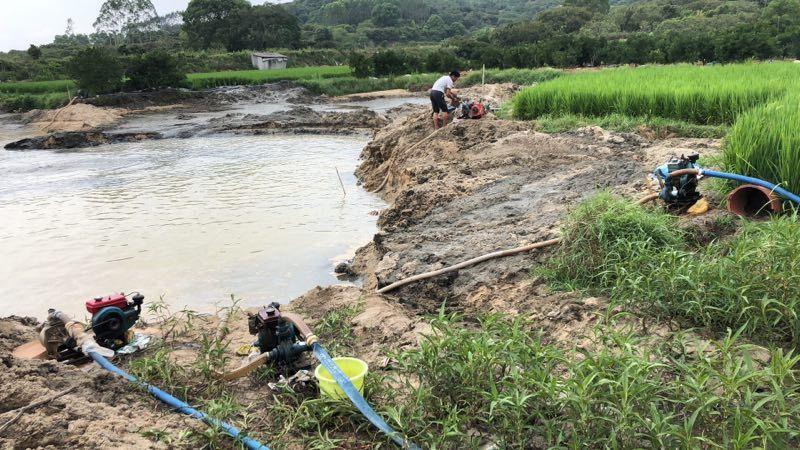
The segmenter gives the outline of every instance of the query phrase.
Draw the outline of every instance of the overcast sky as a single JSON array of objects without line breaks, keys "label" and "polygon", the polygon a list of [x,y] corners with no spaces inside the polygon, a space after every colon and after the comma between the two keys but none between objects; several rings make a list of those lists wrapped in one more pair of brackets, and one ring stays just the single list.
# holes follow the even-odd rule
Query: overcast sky
[{"label": "overcast sky", "polygon": [[[11,49],[26,50],[30,44],[38,45],[51,43],[55,35],[62,34],[66,28],[67,18],[73,18],[75,33],[89,33],[93,31],[92,25],[98,15],[100,7],[105,0],[2,0],[2,13],[0,13],[0,51],[7,51]],[[185,9],[190,0],[151,0],[160,15]],[[250,1],[255,4],[263,4],[264,0]],[[271,3],[281,3],[286,0]]]}]

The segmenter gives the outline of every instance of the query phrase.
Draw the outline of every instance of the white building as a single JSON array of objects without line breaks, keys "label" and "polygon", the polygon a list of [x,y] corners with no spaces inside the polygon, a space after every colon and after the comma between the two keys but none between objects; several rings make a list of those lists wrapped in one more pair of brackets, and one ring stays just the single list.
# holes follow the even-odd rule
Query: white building
[{"label": "white building", "polygon": [[259,52],[251,54],[251,60],[254,67],[261,70],[283,69],[287,67],[288,57],[277,53],[262,53]]}]

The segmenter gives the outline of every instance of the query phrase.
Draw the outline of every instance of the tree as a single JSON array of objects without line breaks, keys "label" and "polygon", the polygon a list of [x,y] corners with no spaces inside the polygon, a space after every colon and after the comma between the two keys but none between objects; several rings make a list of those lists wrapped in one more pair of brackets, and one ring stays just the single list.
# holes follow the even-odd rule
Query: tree
[{"label": "tree", "polygon": [[382,27],[395,26],[400,15],[400,9],[395,4],[387,2],[382,2],[377,4],[376,4],[372,10],[372,19],[375,24]]},{"label": "tree", "polygon": [[435,14],[430,16],[423,27],[424,32],[433,39],[441,39],[446,37],[449,33],[444,21],[439,15]]},{"label": "tree", "polygon": [[463,63],[454,52],[443,49],[438,50],[430,53],[426,59],[425,68],[428,72],[446,73],[454,70],[459,70]]},{"label": "tree", "polygon": [[135,28],[137,24],[145,23],[157,17],[157,13],[155,8],[150,0],[106,0],[101,7],[99,15],[93,25],[97,33],[107,33],[115,39],[115,44],[119,45],[121,39],[128,30]]},{"label": "tree", "polygon": [[28,49],[27,52],[30,57],[35,60],[38,60],[41,56],[42,52],[40,48],[33,44],[31,44]]},{"label": "tree", "polygon": [[299,46],[301,33],[297,18],[289,13],[282,7],[278,5],[266,4],[262,5],[239,9],[232,17],[231,28],[233,32],[227,42],[223,42],[228,51],[235,51],[247,49],[263,49],[273,47],[284,47],[293,48]]},{"label": "tree", "polygon": [[157,51],[133,58],[129,67],[126,73],[128,79],[125,84],[127,89],[134,90],[154,89],[170,87],[178,87],[182,85],[186,79],[185,73],[180,68],[175,58],[163,51]]},{"label": "tree", "polygon": [[365,78],[371,76],[374,70],[372,60],[362,53],[356,52],[351,52],[348,58],[348,64],[353,70],[354,75],[359,78]]},{"label": "tree", "polygon": [[242,11],[252,7],[246,0],[191,0],[183,15],[184,27],[190,46],[197,48],[209,48],[213,46],[225,46],[234,38],[234,34],[238,32],[234,19]]},{"label": "tree", "polygon": [[119,89],[122,82],[123,69],[117,57],[106,49],[99,47],[87,47],[70,60],[68,67],[71,77],[75,79],[79,88],[86,90],[91,95],[113,92]]},{"label": "tree", "polygon": [[610,8],[609,0],[564,0],[563,6],[568,6],[582,8],[586,9],[593,12],[601,13],[605,13],[609,12]]}]

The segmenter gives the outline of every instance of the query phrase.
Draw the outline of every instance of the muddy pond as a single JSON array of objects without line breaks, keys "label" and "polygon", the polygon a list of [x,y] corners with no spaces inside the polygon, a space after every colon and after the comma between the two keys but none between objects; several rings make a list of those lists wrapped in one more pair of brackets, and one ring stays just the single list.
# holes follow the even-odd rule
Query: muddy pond
[{"label": "muddy pond", "polygon": [[[350,136],[308,135],[237,135],[224,133],[185,139],[167,139],[107,145],[73,151],[0,151],[0,309],[2,313],[43,317],[50,306],[84,318],[83,302],[95,296],[122,291],[141,291],[151,300],[161,297],[176,310],[184,307],[212,313],[215,304],[228,303],[232,294],[248,307],[272,301],[286,302],[317,285],[338,284],[332,270],[334,262],[347,258],[376,232],[376,211],[386,206],[378,197],[359,188],[354,174],[359,154],[369,139],[366,135]],[[163,114],[129,119],[117,129],[168,128],[175,118]],[[0,120],[0,145],[29,135],[31,130]],[[399,104],[398,99],[370,102],[370,107],[378,110]],[[274,107],[269,105],[240,105],[236,109],[261,112]],[[346,108],[352,105],[324,105],[328,108]],[[337,168],[346,194],[342,193]]]}]

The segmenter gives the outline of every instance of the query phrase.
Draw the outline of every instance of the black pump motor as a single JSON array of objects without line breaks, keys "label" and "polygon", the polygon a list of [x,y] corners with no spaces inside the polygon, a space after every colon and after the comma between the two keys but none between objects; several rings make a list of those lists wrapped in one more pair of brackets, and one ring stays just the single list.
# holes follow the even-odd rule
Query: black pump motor
[{"label": "black pump motor", "polygon": [[660,198],[670,205],[680,207],[690,206],[701,198],[701,194],[697,192],[698,178],[696,174],[685,174],[677,176],[669,176],[673,172],[684,169],[701,169],[697,162],[700,155],[695,153],[687,156],[673,157],[665,164],[655,169],[654,175],[659,181],[661,188]]},{"label": "black pump motor", "polygon": [[305,343],[298,342],[296,327],[292,323],[282,318],[280,310],[280,304],[274,302],[260,309],[258,313],[249,315],[248,320],[248,326],[250,334],[258,336],[253,345],[260,349],[261,353],[270,353],[270,361],[289,365],[299,358],[302,353],[309,350]]}]

